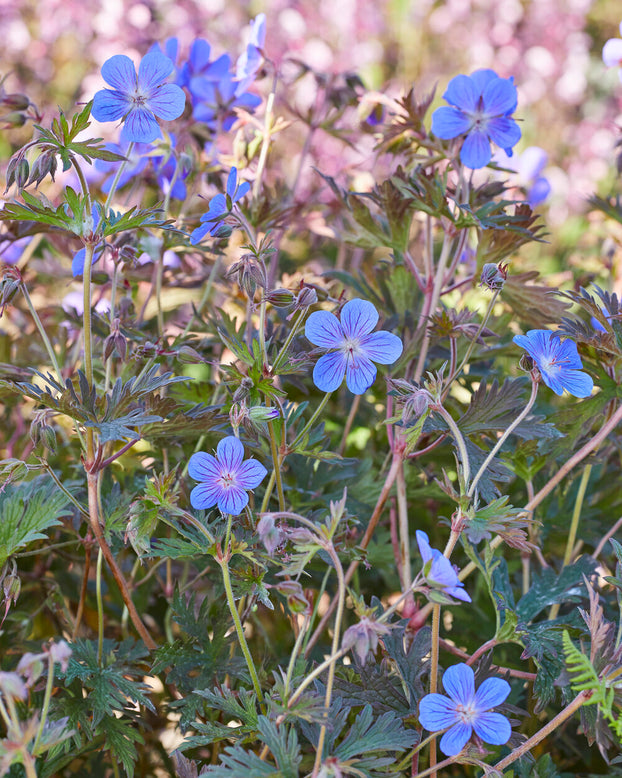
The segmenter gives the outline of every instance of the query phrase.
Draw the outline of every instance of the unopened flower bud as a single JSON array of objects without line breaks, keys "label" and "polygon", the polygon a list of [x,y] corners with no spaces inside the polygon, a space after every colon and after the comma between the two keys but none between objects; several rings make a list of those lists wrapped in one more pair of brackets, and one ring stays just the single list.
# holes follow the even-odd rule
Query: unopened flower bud
[{"label": "unopened flower bud", "polygon": [[274,420],[280,418],[280,410],[276,407],[254,406],[248,408],[248,416],[253,422],[258,423]]},{"label": "unopened flower bud", "polygon": [[489,263],[487,263],[483,266],[480,281],[480,286],[485,286],[493,291],[502,289],[508,276],[508,265]]},{"label": "unopened flower bud", "polygon": [[37,187],[49,174],[53,182],[57,168],[57,160],[55,151],[49,151],[44,151],[34,162],[31,169],[29,178],[27,184],[35,183]]},{"label": "unopened flower bud", "polygon": [[0,672],[0,692],[7,697],[10,697],[14,699],[25,700],[28,694],[27,688],[24,682],[17,673],[11,672]]},{"label": "unopened flower bud", "polygon": [[198,364],[204,361],[200,354],[192,347],[184,343],[177,352],[177,356],[180,362],[184,364]]},{"label": "unopened flower bud", "polygon": [[310,604],[305,595],[301,584],[296,581],[290,580],[280,582],[273,587],[287,598],[288,605],[291,611],[296,614],[309,612],[310,608]]},{"label": "unopened flower bud", "polygon": [[267,293],[265,296],[266,301],[275,307],[280,308],[288,307],[293,304],[296,298],[293,293],[286,289],[280,288]]},{"label": "unopened flower bud", "polygon": [[283,532],[275,523],[274,517],[269,514],[265,514],[260,520],[257,525],[257,532],[269,555],[272,556],[276,550],[284,541],[285,537]]},{"label": "unopened flower bud", "polygon": [[4,95],[0,101],[0,105],[12,111],[25,111],[30,105],[30,101],[25,95],[18,93],[13,93]]},{"label": "unopened flower bud", "polygon": [[245,399],[249,396],[250,392],[254,385],[252,379],[244,377],[242,380],[239,387],[235,391],[232,398],[234,402],[239,402]]},{"label": "unopened flower bud", "polygon": [[296,304],[297,309],[304,308],[314,304],[318,301],[318,297],[317,292],[314,288],[306,286],[302,288],[297,297]]}]

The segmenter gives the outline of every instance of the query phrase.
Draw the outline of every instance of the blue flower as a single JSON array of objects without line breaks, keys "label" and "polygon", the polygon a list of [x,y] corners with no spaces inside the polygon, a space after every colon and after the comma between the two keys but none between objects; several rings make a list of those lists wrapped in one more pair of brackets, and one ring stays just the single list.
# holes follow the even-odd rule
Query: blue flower
[{"label": "blue flower", "polygon": [[[105,149],[127,158],[117,184],[117,190],[122,188],[141,174],[149,163],[149,155],[154,148],[149,143],[135,143],[128,156],[129,141],[122,144],[105,144]],[[122,161],[110,161],[98,159],[95,163],[95,169],[99,172],[108,174],[107,178],[101,183],[101,189],[104,193],[108,194]]]},{"label": "blue flower", "polygon": [[432,588],[439,589],[448,595],[466,602],[471,602],[471,598],[464,589],[464,584],[459,580],[458,575],[450,561],[438,550],[430,547],[428,535],[420,530],[416,530],[416,537],[420,553],[424,563],[423,574],[426,581]]},{"label": "blue flower", "polygon": [[593,380],[588,374],[582,371],[583,366],[575,343],[571,340],[562,341],[551,330],[532,330],[523,335],[517,335],[512,339],[515,343],[526,350],[538,368],[545,384],[557,394],[561,396],[565,390],[574,396],[581,398],[590,396],[593,386]]},{"label": "blue flower", "polygon": [[419,710],[419,721],[424,728],[432,732],[449,728],[440,741],[440,750],[448,756],[455,756],[461,752],[474,731],[482,741],[495,745],[505,744],[511,736],[511,726],[509,720],[502,714],[491,712],[492,708],[504,702],[510,692],[511,688],[507,681],[497,678],[486,678],[475,693],[474,673],[470,666],[463,663],[448,667],[443,676],[442,683],[448,696],[436,693],[428,694],[421,699]]},{"label": "blue flower", "polygon": [[225,132],[230,129],[237,119],[236,108],[242,109],[252,112],[261,102],[261,97],[246,91],[247,80],[240,82],[234,80],[231,73],[226,73],[217,81],[206,80],[198,81],[192,95],[196,99],[193,115],[197,121],[205,123],[211,130],[217,130],[220,125]]},{"label": "blue flower", "polygon": [[189,461],[188,470],[190,476],[201,483],[192,490],[190,497],[191,504],[196,509],[207,509],[217,504],[222,513],[236,515],[240,514],[249,502],[247,491],[256,488],[267,474],[267,470],[259,461],[252,459],[243,461],[244,447],[237,438],[230,436],[221,440],[218,444],[215,457],[205,452],[198,452],[192,455]]},{"label": "blue flower", "polygon": [[179,86],[188,88],[194,105],[200,99],[197,94],[197,88],[206,82],[217,83],[230,72],[231,60],[228,54],[223,54],[217,60],[210,61],[211,47],[205,39],[196,39],[192,44],[188,60],[181,66],[178,78]]},{"label": "blue flower", "polygon": [[174,68],[173,61],[155,50],[144,56],[139,66],[138,75],[130,58],[125,55],[116,55],[107,60],[102,67],[102,77],[114,88],[100,90],[94,95],[92,117],[103,122],[120,120],[124,122],[121,138],[126,141],[149,142],[159,137],[161,133],[156,118],[171,120],[178,118],[184,112],[185,98],[183,90],[177,85],[165,83],[165,79],[170,75]]},{"label": "blue flower", "polygon": [[310,315],[305,328],[305,334],[309,341],[315,345],[331,351],[320,358],[315,366],[313,373],[313,381],[318,388],[325,392],[332,392],[340,386],[345,375],[348,388],[355,394],[362,394],[373,384],[377,372],[373,362],[384,364],[393,364],[399,357],[404,349],[401,340],[395,335],[387,331],[372,332],[378,321],[379,315],[372,303],[357,298],[345,303],[341,313],[341,320],[335,315],[326,311],[315,311]]},{"label": "blue flower", "polygon": [[0,261],[8,265],[14,265],[20,260],[25,250],[32,240],[33,236],[27,236],[13,240],[0,238]]},{"label": "blue flower", "polygon": [[491,158],[490,141],[504,149],[511,156],[513,147],[521,138],[521,131],[518,125],[510,116],[517,107],[517,91],[512,79],[502,79],[492,70],[484,69],[474,72],[471,76],[459,75],[451,80],[443,97],[451,105],[438,108],[432,116],[432,132],[438,137],[444,139],[452,139],[462,135],[466,136],[460,152],[460,157],[465,166],[473,169],[482,168],[488,164]]},{"label": "blue flower", "polygon": [[551,185],[548,179],[541,174],[548,161],[548,155],[542,148],[535,146],[530,146],[512,159],[503,150],[498,150],[491,159],[501,167],[515,172],[516,185],[526,191],[526,200],[532,208],[544,202],[549,196],[551,192]]},{"label": "blue flower", "polygon": [[193,245],[198,244],[208,233],[217,238],[225,234],[224,218],[231,212],[234,205],[250,191],[250,185],[247,181],[237,185],[237,167],[232,167],[227,179],[226,194],[219,194],[210,200],[208,212],[202,215],[200,220],[203,224],[192,232],[190,240]]},{"label": "blue flower", "polygon": [[245,51],[241,54],[236,63],[236,77],[239,81],[243,81],[246,85],[252,81],[255,77],[263,59],[262,52],[265,44],[266,28],[266,17],[265,13],[260,13],[250,24],[251,31],[250,38]]},{"label": "blue flower", "polygon": [[[84,265],[86,254],[86,250],[85,246],[75,253],[72,262],[72,276],[77,277],[83,275],[84,269]],[[93,232],[96,232],[101,220],[101,216],[100,207],[94,203],[91,214],[93,223]],[[102,241],[94,247],[92,265],[101,257],[105,249],[105,242]]]}]

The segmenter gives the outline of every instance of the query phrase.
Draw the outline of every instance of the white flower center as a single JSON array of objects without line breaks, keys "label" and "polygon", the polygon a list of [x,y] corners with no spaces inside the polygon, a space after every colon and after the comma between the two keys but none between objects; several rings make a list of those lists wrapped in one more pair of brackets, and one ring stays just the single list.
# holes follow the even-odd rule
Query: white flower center
[{"label": "white flower center", "polygon": [[467,724],[471,724],[476,719],[477,715],[477,710],[473,702],[466,705],[459,703],[456,704],[456,711],[457,715],[461,722]]},{"label": "white flower center", "polygon": [[357,338],[344,337],[341,347],[341,350],[352,359],[356,356],[361,353],[360,342]]},{"label": "white flower center", "polygon": [[231,488],[235,485],[236,481],[235,474],[230,472],[222,471],[220,476],[217,482],[221,488],[227,490]]}]

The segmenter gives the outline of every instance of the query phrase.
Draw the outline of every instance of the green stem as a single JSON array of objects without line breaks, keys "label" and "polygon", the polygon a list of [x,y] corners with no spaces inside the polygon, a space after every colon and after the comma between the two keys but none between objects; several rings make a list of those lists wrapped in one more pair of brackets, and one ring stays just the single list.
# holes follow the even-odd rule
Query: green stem
[{"label": "green stem", "polygon": [[48,673],[43,703],[41,713],[41,718],[32,750],[32,754],[36,755],[39,744],[47,718],[51,699],[54,677],[54,662],[50,652],[48,655]]},{"label": "green stem", "polygon": [[284,684],[284,698],[287,699],[296,661],[299,655],[304,638],[307,633],[310,622],[310,615],[306,614],[303,626],[299,630],[289,661]]},{"label": "green stem", "polygon": [[290,345],[305,319],[310,308],[308,308],[301,310],[293,325],[276,358],[272,367],[272,372],[274,375],[286,357]]},{"label": "green stem", "polygon": [[297,445],[305,436],[309,431],[323,410],[332,394],[332,391],[325,394],[323,399],[309,420],[298,435],[296,436],[294,440],[288,447],[292,451]]},{"label": "green stem", "polygon": [[396,484],[397,496],[399,537],[399,542],[402,572],[402,579],[401,586],[403,592],[411,588],[411,581],[410,537],[409,532],[408,511],[406,493],[406,486],[403,460],[397,474]]},{"label": "green stem", "polygon": [[193,311],[191,316],[182,333],[182,337],[187,335],[193,324],[196,317],[201,315],[210,297],[213,285],[215,275],[220,263],[220,255],[218,255],[210,271],[203,294],[199,303]]},{"label": "green stem", "polygon": [[62,491],[85,518],[89,519],[89,513],[67,489],[60,480],[52,469],[51,465],[43,460],[40,460],[48,473]]},{"label": "green stem", "polygon": [[125,155],[126,159],[121,162],[113,180],[112,185],[105,202],[104,209],[105,214],[107,214],[116,191],[122,173],[130,158],[134,148],[134,142],[132,141],[129,145]]},{"label": "green stem", "polygon": [[[92,322],[91,299],[91,281],[92,263],[94,247],[92,243],[88,242],[85,245],[85,252],[83,276],[83,327],[84,361],[85,375],[90,388],[94,385],[92,353]],[[92,428],[87,428],[86,434],[87,444],[87,462],[92,463],[94,452],[94,432]]]},{"label": "green stem", "polygon": [[279,461],[279,457],[273,423],[272,421],[268,421],[268,428],[270,440],[271,453],[278,494],[279,506],[279,511],[285,511],[285,506],[284,494],[281,475],[281,464]]},{"label": "green stem", "polygon": [[271,137],[271,129],[272,115],[275,98],[276,86],[276,74],[275,76],[272,88],[266,103],[266,109],[264,119],[264,127],[262,143],[255,180],[253,186],[253,200],[257,200],[260,191],[261,181],[267,158]]},{"label": "green stem", "polygon": [[25,283],[21,281],[20,285],[27,305],[42,339],[51,362],[56,372],[60,384],[64,386],[64,380],[57,358],[47,334],[33,304]]},{"label": "green stem", "polygon": [[470,467],[468,455],[464,438],[453,418],[447,410],[440,403],[434,406],[434,411],[439,413],[447,424],[458,449],[459,459],[458,465],[460,488],[461,494],[465,493],[468,486],[470,475]]},{"label": "green stem", "polygon": [[[116,298],[118,275],[118,265],[115,261],[114,265],[111,283],[111,288],[110,309],[109,314],[111,326],[111,333],[114,324],[116,303]],[[108,392],[111,383],[112,363],[112,354],[106,361],[105,372],[104,393]]]}]

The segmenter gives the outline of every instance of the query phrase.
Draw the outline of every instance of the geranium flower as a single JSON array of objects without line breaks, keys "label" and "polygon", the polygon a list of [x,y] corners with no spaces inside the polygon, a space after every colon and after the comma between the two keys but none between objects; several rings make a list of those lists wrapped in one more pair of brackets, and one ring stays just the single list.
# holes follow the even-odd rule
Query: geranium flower
[{"label": "geranium flower", "polygon": [[457,572],[449,560],[439,550],[431,548],[427,534],[420,530],[416,530],[416,537],[420,553],[424,563],[423,574],[426,581],[432,588],[442,590],[445,594],[466,602],[471,602],[471,598],[464,589],[464,584],[459,580]]},{"label": "geranium flower", "polygon": [[237,167],[232,167],[228,176],[225,194],[219,194],[210,200],[208,211],[200,217],[201,225],[192,232],[190,240],[193,245],[198,244],[208,233],[217,238],[225,234],[223,230],[225,217],[230,213],[234,205],[250,191],[250,183],[244,182],[238,185],[237,178]]},{"label": "geranium flower", "polygon": [[115,55],[106,61],[101,70],[104,80],[115,89],[102,89],[94,95],[92,117],[101,122],[123,120],[122,140],[140,142],[150,142],[161,136],[156,117],[166,120],[176,119],[182,114],[185,106],[185,96],[183,90],[175,84],[165,83],[165,79],[170,75],[174,68],[172,60],[153,50],[142,58],[137,74],[131,59],[125,55]]},{"label": "geranium flower", "polygon": [[462,663],[449,667],[445,672],[442,679],[443,686],[448,696],[436,693],[428,694],[421,699],[419,710],[419,721],[424,728],[432,732],[449,728],[440,741],[440,750],[448,756],[455,756],[461,752],[474,731],[484,742],[495,745],[505,744],[511,736],[511,726],[509,720],[502,714],[491,712],[492,708],[504,702],[510,692],[511,688],[507,681],[497,678],[487,678],[475,692],[474,673],[470,666]]},{"label": "geranium flower", "polygon": [[266,31],[266,17],[265,13],[260,13],[250,22],[250,37],[246,49],[239,57],[236,63],[236,80],[244,81],[246,86],[254,79],[261,64],[263,58],[262,53],[265,43]]},{"label": "geranium flower", "polygon": [[217,504],[222,513],[236,515],[240,514],[249,502],[247,491],[256,488],[267,474],[266,467],[254,458],[243,461],[244,453],[244,446],[236,437],[230,436],[221,440],[217,445],[216,456],[203,452],[198,452],[192,455],[189,461],[188,470],[190,476],[201,483],[192,490],[190,497],[191,504],[196,509],[207,509]]},{"label": "geranium flower", "polygon": [[490,141],[494,142],[511,156],[513,146],[520,140],[521,131],[517,123],[510,117],[517,105],[517,91],[512,79],[501,79],[493,70],[484,69],[474,72],[471,76],[459,75],[451,80],[443,97],[451,105],[438,108],[432,116],[432,132],[438,137],[444,139],[452,139],[462,135],[466,136],[460,152],[460,158],[467,167],[474,169],[482,168],[490,162],[491,156]]},{"label": "geranium flower", "polygon": [[[604,64],[609,67],[622,67],[622,38],[613,38],[606,41],[603,48],[602,57]],[[618,69],[618,76],[622,82],[622,69]],[[620,32],[622,36],[622,21],[620,24]]]},{"label": "geranium flower", "polygon": [[306,323],[305,334],[309,341],[315,345],[331,351],[320,358],[316,364],[313,373],[313,381],[318,388],[325,392],[332,392],[340,386],[345,375],[347,386],[353,394],[363,394],[374,382],[377,372],[373,362],[390,365],[400,357],[404,346],[397,336],[387,331],[372,332],[378,321],[379,315],[372,303],[357,298],[345,303],[341,313],[341,320],[335,315],[326,311],[317,311],[312,313]]},{"label": "geranium flower", "polygon": [[516,184],[525,190],[527,201],[532,208],[544,202],[550,194],[551,190],[550,182],[542,173],[548,162],[548,155],[542,148],[532,145],[519,154],[511,158],[502,150],[498,150],[493,157],[493,161],[501,167],[514,171],[516,175]]},{"label": "geranium flower", "polygon": [[565,390],[577,398],[589,397],[593,388],[593,380],[588,374],[582,371],[583,366],[575,342],[566,338],[564,342],[550,330],[532,330],[523,335],[517,335],[512,339],[515,343],[525,349],[536,364],[545,384],[557,394],[561,396]]}]

